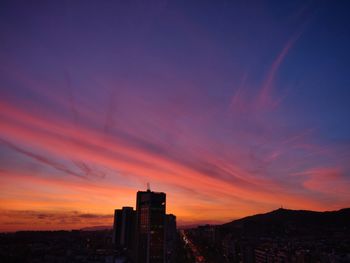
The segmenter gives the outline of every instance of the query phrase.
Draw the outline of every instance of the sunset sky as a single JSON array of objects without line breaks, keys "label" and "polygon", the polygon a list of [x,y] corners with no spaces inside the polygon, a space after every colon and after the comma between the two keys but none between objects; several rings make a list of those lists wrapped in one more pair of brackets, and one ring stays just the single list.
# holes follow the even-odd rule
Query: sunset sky
[{"label": "sunset sky", "polygon": [[149,181],[153,190],[167,193],[167,213],[176,214],[178,225],[227,222],[234,219],[283,207],[293,209],[336,210],[350,205],[350,3],[345,1],[95,1],[1,1],[0,10],[0,231],[39,229],[76,229],[81,227],[112,224],[114,208],[136,205],[136,191],[145,189]]}]

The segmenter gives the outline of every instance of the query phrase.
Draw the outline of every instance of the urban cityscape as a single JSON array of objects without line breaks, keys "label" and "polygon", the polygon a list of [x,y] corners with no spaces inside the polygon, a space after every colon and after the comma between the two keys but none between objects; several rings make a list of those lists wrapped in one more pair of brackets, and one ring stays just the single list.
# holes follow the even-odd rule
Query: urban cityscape
[{"label": "urban cityscape", "polygon": [[136,211],[131,207],[125,207],[115,210],[112,239],[112,243],[124,253],[126,258],[131,262],[152,262],[157,263],[170,262],[174,262],[175,252],[175,244],[177,239],[176,216],[172,214],[166,214],[166,194],[159,192],[153,192],[148,187],[147,191],[138,191],[137,196]]},{"label": "urban cityscape", "polygon": [[58,263],[70,262],[85,263],[240,263],[311,263],[315,262],[330,263],[341,263],[350,262],[350,207],[338,211],[318,212],[302,210],[291,210],[280,208],[271,212],[247,217],[220,225],[212,225],[208,224],[190,228],[177,229],[176,216],[172,214],[166,214],[166,194],[162,192],[154,192],[148,187],[147,191],[138,191],[136,197],[136,210],[132,207],[123,207],[114,211],[114,221],[112,229],[102,229],[95,228],[67,231],[34,232],[22,231],[14,233],[0,233],[0,256],[3,262],[9,263],[22,262],[47,263],[51,262]]},{"label": "urban cityscape", "polygon": [[350,263],[350,0],[53,0],[0,0],[0,263]]}]

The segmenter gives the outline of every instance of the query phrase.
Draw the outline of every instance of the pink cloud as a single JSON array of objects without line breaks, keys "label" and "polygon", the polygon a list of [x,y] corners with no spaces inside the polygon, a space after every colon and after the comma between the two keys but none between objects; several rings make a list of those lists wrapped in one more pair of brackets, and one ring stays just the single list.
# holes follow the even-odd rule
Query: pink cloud
[{"label": "pink cloud", "polygon": [[331,197],[336,197],[343,200],[340,201],[346,204],[350,199],[350,191],[349,193],[350,185],[350,180],[345,176],[344,172],[341,168],[337,167],[320,167],[316,168],[312,168],[302,172],[295,174],[302,177],[302,186],[311,191],[321,193],[327,195]]}]

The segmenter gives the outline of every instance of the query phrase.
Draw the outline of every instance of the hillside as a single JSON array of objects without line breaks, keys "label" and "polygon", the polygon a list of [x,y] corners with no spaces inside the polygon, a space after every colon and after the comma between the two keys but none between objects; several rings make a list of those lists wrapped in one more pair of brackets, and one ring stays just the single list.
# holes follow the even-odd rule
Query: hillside
[{"label": "hillside", "polygon": [[345,233],[346,232],[350,232],[350,208],[347,208],[336,211],[319,212],[303,210],[295,210],[283,209],[281,208],[268,213],[250,216],[227,223],[221,226],[223,230],[232,232],[236,234],[247,236],[288,236],[313,235],[311,236],[320,235],[333,235],[339,232]]}]

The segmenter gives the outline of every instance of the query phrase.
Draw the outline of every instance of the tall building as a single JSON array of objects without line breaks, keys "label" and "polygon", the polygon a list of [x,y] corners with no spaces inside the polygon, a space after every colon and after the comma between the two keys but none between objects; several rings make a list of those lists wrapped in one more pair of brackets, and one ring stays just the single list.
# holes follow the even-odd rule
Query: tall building
[{"label": "tall building", "polygon": [[114,217],[113,234],[112,238],[114,246],[117,248],[125,250],[130,253],[134,248],[135,240],[135,227],[136,215],[136,211],[134,211],[132,207],[124,207],[121,209],[116,209],[115,212]]},{"label": "tall building", "polygon": [[175,249],[178,236],[177,233],[176,220],[176,216],[172,214],[167,214],[165,218],[165,241],[166,261],[168,263],[175,262]]},{"label": "tall building", "polygon": [[148,190],[146,191],[137,191],[137,198],[136,209],[137,217],[136,221],[137,241],[137,263],[165,263],[165,225],[166,197],[165,193],[152,192]]}]

